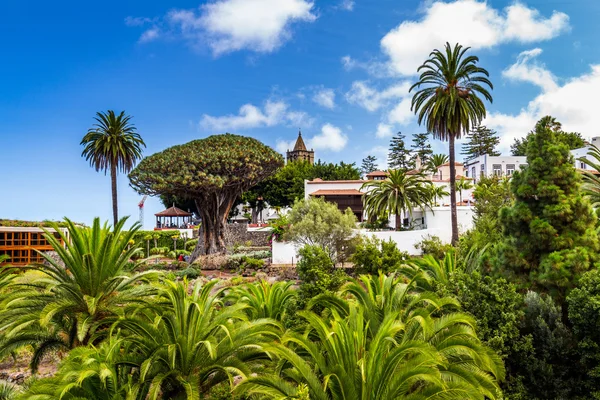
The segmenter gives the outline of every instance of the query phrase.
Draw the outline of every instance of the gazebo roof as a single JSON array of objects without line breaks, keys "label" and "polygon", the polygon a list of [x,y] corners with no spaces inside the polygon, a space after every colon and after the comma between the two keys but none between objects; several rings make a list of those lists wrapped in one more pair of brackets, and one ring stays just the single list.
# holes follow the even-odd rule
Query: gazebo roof
[{"label": "gazebo roof", "polygon": [[180,209],[174,206],[173,206],[169,208],[154,215],[156,216],[177,217],[181,217],[192,216],[192,213],[187,212]]}]

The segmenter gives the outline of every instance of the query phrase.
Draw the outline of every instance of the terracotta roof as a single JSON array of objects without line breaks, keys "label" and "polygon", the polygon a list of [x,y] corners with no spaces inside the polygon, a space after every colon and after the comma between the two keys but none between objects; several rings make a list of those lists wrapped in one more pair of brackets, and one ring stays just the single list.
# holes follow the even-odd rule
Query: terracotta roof
[{"label": "terracotta roof", "polygon": [[182,210],[174,206],[173,206],[169,208],[154,215],[157,216],[169,216],[176,217],[191,216],[192,214]]},{"label": "terracotta roof", "polygon": [[342,183],[364,183],[369,181],[363,180],[342,180],[324,181],[321,179],[317,178],[312,181],[308,181],[307,183],[312,184],[328,184],[335,183],[333,184]]},{"label": "terracotta roof", "polygon": [[321,189],[323,190],[318,190],[310,194],[312,196],[329,196],[342,195],[349,196],[347,195],[354,196],[361,196],[364,194],[358,190],[354,189],[343,189],[335,190]]},{"label": "terracotta roof", "polygon": [[374,171],[367,174],[366,175],[367,177],[374,176],[388,176],[389,173],[387,171],[383,171],[377,170],[379,171]]},{"label": "terracotta roof", "polygon": [[300,131],[297,140],[293,149],[293,151],[307,151],[307,149],[301,135],[301,133]]},{"label": "terracotta roof", "polygon": [[578,172],[584,173],[586,172],[595,175],[600,175],[600,172],[597,171],[592,169],[591,170],[576,168]]}]

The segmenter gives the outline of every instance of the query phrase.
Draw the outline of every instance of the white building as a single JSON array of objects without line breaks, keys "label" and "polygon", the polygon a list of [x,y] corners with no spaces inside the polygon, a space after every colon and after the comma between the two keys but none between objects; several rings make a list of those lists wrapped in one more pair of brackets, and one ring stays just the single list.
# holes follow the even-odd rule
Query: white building
[{"label": "white building", "polygon": [[[484,155],[465,161],[465,175],[473,179],[475,184],[481,176],[490,177],[495,176],[502,177],[506,177],[510,176],[522,166],[527,166],[527,161],[525,156],[495,156]],[[569,151],[573,157],[573,161],[575,168],[582,170],[590,169],[588,165],[577,159],[587,156],[590,149],[590,145]],[[600,137],[594,137],[591,141],[591,145],[600,146]]]},{"label": "white building", "polygon": [[[374,171],[366,176],[367,180],[352,180],[324,181],[318,178],[311,181],[305,181],[305,198],[316,197],[321,197],[330,202],[337,204],[340,210],[345,211],[348,207],[353,211],[360,223],[366,218],[362,198],[366,191],[362,186],[371,180],[383,180],[388,176],[386,171]],[[402,219],[404,226],[422,229],[430,225],[450,225],[449,214],[442,211],[438,212],[424,212],[419,209],[414,209],[411,217],[404,215]],[[449,162],[439,168],[437,172],[427,176],[434,186],[444,186],[449,195],[436,199],[437,207],[433,208],[442,210],[450,206]],[[472,188],[463,191],[459,196],[457,192],[457,197],[462,196],[463,203],[459,203],[459,207],[464,207],[471,213]],[[458,179],[464,177],[463,163],[456,163],[457,167],[456,175]],[[391,215],[389,220],[390,226],[395,228],[395,216]],[[418,173],[416,169],[408,173]]]}]

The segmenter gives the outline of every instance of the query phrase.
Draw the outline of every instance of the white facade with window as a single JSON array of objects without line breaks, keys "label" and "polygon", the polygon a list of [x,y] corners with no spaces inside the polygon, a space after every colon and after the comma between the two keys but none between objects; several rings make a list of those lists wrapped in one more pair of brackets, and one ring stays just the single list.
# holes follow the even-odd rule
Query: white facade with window
[{"label": "white facade with window", "polygon": [[510,176],[517,170],[519,170],[521,166],[526,165],[526,157],[522,156],[492,156],[484,155],[464,162],[467,177],[472,178],[476,183],[480,178],[482,176],[488,177],[495,176],[501,177]]}]

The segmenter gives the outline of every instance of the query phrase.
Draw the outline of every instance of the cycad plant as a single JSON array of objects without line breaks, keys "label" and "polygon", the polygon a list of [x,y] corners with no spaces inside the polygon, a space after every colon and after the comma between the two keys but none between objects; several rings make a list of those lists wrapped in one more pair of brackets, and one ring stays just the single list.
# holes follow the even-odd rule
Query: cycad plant
[{"label": "cycad plant", "polygon": [[146,400],[149,384],[140,385],[137,379],[139,374],[132,359],[133,355],[119,336],[112,336],[97,348],[94,346],[82,347],[72,350],[68,356],[61,362],[58,370],[53,377],[35,380],[17,400],[35,399],[40,400],[51,400],[55,399],[68,400],[84,399],[89,400]]},{"label": "cycad plant", "polygon": [[55,224],[52,231],[46,231],[45,236],[58,256],[59,261],[44,253],[40,253],[45,260],[44,264],[37,264],[19,268],[28,272],[16,278],[8,285],[6,298],[2,302],[3,310],[0,314],[0,324],[3,334],[0,340],[0,355],[5,355],[23,346],[32,345],[34,350],[31,365],[34,372],[45,354],[57,350],[67,350],[82,345],[90,344],[107,333],[107,329],[113,321],[128,312],[129,308],[146,301],[154,291],[151,286],[142,284],[157,273],[147,272],[129,276],[125,274],[125,268],[136,248],[128,245],[139,227],[137,223],[128,231],[122,231],[127,218],[122,219],[112,229],[106,224],[102,225],[97,217],[90,228],[79,227],[65,218],[68,234],[63,233]]},{"label": "cycad plant", "polygon": [[407,320],[399,319],[399,311],[385,315],[376,333],[372,335],[365,308],[349,301],[347,315],[341,315],[337,309],[332,309],[328,319],[310,312],[299,312],[309,325],[305,334],[289,331],[282,337],[281,344],[275,343],[263,346],[278,362],[277,375],[264,374],[244,380],[237,388],[238,392],[260,395],[274,399],[298,398],[299,390],[308,388],[310,399],[327,400],[455,399],[498,399],[500,393],[497,380],[502,378],[504,373],[501,362],[492,356],[490,351],[480,344],[475,335],[473,320],[464,314],[454,314],[435,318],[427,311],[417,312]]},{"label": "cycad plant", "polygon": [[412,217],[414,208],[424,209],[431,206],[431,182],[425,178],[422,174],[409,174],[403,170],[390,170],[388,176],[385,180],[373,181],[366,182],[361,188],[367,191],[363,198],[366,213],[371,217],[391,214],[395,214],[395,220],[396,230],[400,230],[401,226],[401,216],[405,213]]},{"label": "cycad plant", "polygon": [[279,321],[283,320],[286,310],[286,303],[297,295],[297,291],[292,287],[294,282],[276,282],[271,284],[264,279],[256,283],[235,287],[227,298],[228,300],[243,303],[249,306],[244,310],[251,320],[266,318],[271,318]]},{"label": "cycad plant", "polygon": [[114,327],[121,330],[125,342],[130,344],[129,349],[143,360],[138,366],[140,384],[150,384],[148,399],[198,399],[212,387],[222,382],[232,382],[235,376],[246,377],[259,365],[257,361],[266,357],[259,343],[277,340],[281,333],[280,325],[272,319],[260,319],[249,321],[244,311],[249,306],[242,302],[226,306],[220,298],[222,289],[215,289],[216,280],[204,285],[196,284],[189,295],[187,281],[179,282],[166,281],[160,290],[154,305],[142,308],[132,315],[122,318]]},{"label": "cycad plant", "polygon": [[486,115],[486,109],[482,98],[492,102],[492,97],[489,92],[493,87],[487,70],[478,66],[479,59],[475,56],[466,54],[469,48],[457,44],[453,47],[447,42],[443,51],[436,49],[430,54],[430,58],[416,70],[420,73],[419,79],[409,90],[418,89],[413,97],[411,107],[417,115],[419,124],[424,123],[435,139],[449,141],[449,149],[451,202],[452,244],[456,245],[458,241],[458,228],[456,206],[456,191],[455,140],[468,133],[471,127],[479,125]]},{"label": "cycad plant", "polygon": [[131,116],[125,115],[124,111],[117,115],[114,111],[109,110],[105,112],[97,112],[95,119],[96,123],[83,138],[80,144],[84,146],[82,156],[98,171],[110,172],[111,180],[113,211],[113,220],[115,227],[118,223],[117,178],[117,172],[129,173],[133,168],[142,155],[142,148],[146,146],[143,140],[131,122]]}]

